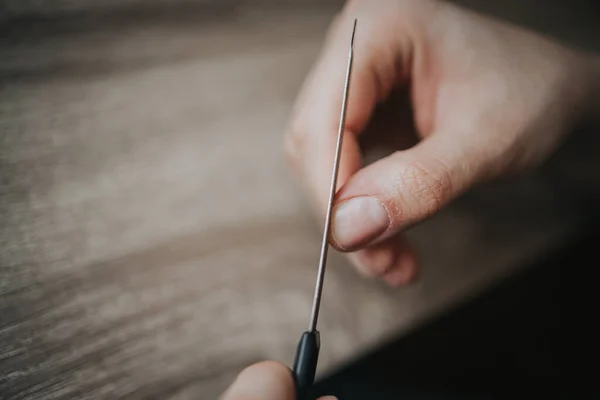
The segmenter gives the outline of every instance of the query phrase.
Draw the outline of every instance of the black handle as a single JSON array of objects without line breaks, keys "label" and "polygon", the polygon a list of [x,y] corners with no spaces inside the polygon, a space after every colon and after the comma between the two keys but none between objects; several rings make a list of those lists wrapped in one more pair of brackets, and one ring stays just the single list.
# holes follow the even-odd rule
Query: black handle
[{"label": "black handle", "polygon": [[297,395],[297,400],[306,400],[315,378],[320,346],[320,337],[318,331],[311,332],[306,330],[299,341],[293,369]]}]

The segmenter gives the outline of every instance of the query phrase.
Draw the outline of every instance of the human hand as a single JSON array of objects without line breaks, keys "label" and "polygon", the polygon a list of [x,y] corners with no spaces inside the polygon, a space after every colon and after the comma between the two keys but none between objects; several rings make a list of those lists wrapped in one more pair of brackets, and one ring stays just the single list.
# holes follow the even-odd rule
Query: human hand
[{"label": "human hand", "polygon": [[[221,400],[296,400],[295,387],[291,371],[285,365],[275,362],[269,361],[252,365],[240,373],[236,380],[223,396]],[[324,397],[318,400],[336,400],[336,397]]]},{"label": "human hand", "polygon": [[[320,216],[326,210],[341,105],[348,48],[353,19],[358,18],[353,67],[339,174],[339,184],[333,216],[331,244],[348,255],[353,264],[367,276],[382,276],[391,286],[410,283],[418,274],[418,257],[400,232],[435,213],[465,191],[482,182],[538,166],[558,147],[569,128],[590,111],[588,107],[593,101],[592,85],[597,90],[596,62],[589,56],[527,30],[477,14],[447,2],[431,0],[374,0],[348,2],[331,27],[323,52],[305,83],[296,104],[286,138],[286,155],[313,195]],[[403,149],[365,167],[362,145],[370,140],[401,141]],[[392,93],[408,94],[404,106],[391,103]],[[407,141],[412,136],[418,144]]]}]

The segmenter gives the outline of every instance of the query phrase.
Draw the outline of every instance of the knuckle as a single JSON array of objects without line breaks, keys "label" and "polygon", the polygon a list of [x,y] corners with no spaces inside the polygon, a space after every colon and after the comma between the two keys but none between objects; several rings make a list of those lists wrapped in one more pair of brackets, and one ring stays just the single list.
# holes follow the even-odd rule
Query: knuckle
[{"label": "knuckle", "polygon": [[404,196],[408,196],[413,203],[423,212],[423,217],[431,215],[439,210],[448,200],[451,196],[452,190],[452,184],[450,176],[443,167],[439,167],[433,164],[415,161],[407,164],[401,175],[402,184],[399,186],[402,188]]}]

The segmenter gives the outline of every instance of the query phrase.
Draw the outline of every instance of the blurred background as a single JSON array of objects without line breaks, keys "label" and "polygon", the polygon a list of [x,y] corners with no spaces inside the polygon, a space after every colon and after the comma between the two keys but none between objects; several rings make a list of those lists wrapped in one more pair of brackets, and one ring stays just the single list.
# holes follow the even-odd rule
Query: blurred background
[{"label": "blurred background", "polygon": [[[0,399],[132,398],[215,399],[243,367],[258,360],[274,359],[291,364],[297,342],[308,321],[321,234],[304,195],[282,160],[283,133],[296,93],[319,52],[328,25],[343,1],[205,0],[1,1],[0,15]],[[556,392],[563,377],[558,352],[562,293],[570,291],[561,271],[588,265],[593,241],[579,243],[580,236],[597,237],[593,228],[600,198],[597,131],[582,128],[544,168],[520,179],[480,187],[408,234],[424,257],[425,271],[418,284],[398,291],[359,277],[340,255],[334,254],[327,275],[320,329],[323,343],[319,369],[320,389],[350,399],[383,398],[515,398],[525,390]],[[482,0],[459,3],[533,28],[583,48],[598,50],[600,43],[597,1]]]}]

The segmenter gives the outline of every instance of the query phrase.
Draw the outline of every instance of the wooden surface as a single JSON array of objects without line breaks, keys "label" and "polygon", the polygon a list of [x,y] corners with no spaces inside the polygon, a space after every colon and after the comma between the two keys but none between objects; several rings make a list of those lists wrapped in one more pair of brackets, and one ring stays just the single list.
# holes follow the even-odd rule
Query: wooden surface
[{"label": "wooden surface", "polygon": [[[270,357],[290,364],[299,335],[307,323],[321,235],[303,195],[283,163],[282,134],[295,94],[320,49],[323,35],[337,4],[304,7],[179,6],[133,9],[29,18],[25,11],[1,25],[0,56],[0,399],[128,398],[214,399],[244,365]],[[327,277],[320,328],[323,342],[320,371],[331,368],[440,310],[477,293],[498,278],[514,272],[526,260],[567,237],[586,214],[577,197],[563,195],[564,164],[522,179],[478,189],[409,234],[423,254],[426,269],[419,284],[397,292],[361,278],[335,253]]]}]

